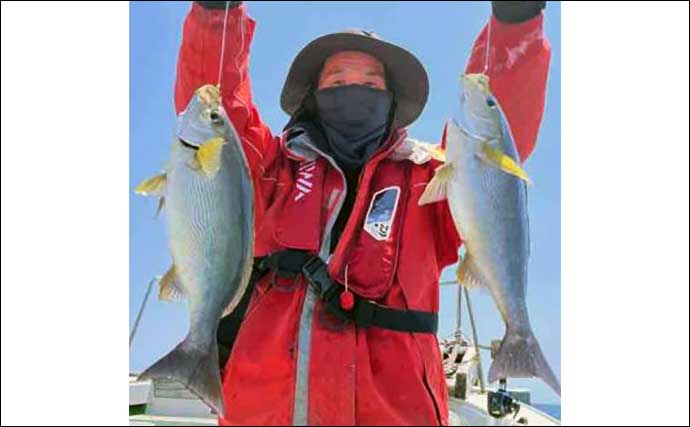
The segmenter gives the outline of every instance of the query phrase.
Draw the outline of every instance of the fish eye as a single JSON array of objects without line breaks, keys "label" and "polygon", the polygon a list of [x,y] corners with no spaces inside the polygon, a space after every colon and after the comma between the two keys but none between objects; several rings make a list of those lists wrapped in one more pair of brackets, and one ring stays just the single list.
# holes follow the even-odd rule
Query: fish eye
[{"label": "fish eye", "polygon": [[214,125],[222,125],[224,122],[223,118],[220,113],[216,110],[212,110],[209,114],[209,117],[211,121]]},{"label": "fish eye", "polygon": [[496,106],[496,102],[491,98],[487,98],[486,101],[487,105],[491,108],[495,108]]}]

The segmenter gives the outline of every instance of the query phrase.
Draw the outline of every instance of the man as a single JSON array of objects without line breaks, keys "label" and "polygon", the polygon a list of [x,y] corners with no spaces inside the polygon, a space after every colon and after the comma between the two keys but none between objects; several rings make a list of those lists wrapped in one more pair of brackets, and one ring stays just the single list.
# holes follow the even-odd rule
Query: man
[{"label": "man", "polygon": [[[309,43],[294,59],[283,88],[280,106],[292,117],[282,133],[274,136],[261,119],[252,101],[248,71],[249,47],[256,25],[247,15],[246,6],[231,1],[224,33],[226,2],[195,2],[185,22],[178,64],[175,102],[178,113],[186,106],[196,88],[217,81],[223,33],[225,50],[221,76],[221,91],[224,106],[241,138],[255,182],[255,268],[245,305],[220,324],[219,341],[231,349],[223,375],[223,391],[228,415],[220,424],[257,425],[444,425],[448,423],[447,394],[441,356],[435,334],[439,299],[438,277],[444,267],[457,261],[457,249],[462,244],[445,201],[418,207],[418,200],[439,162],[407,136],[405,128],[420,116],[428,96],[428,79],[423,66],[413,54],[366,31],[354,30],[326,35]],[[487,75],[510,123],[522,160],[532,151],[543,110],[549,48],[542,31],[544,2],[493,2]],[[487,28],[477,38],[466,72],[482,72],[486,66]]]}]

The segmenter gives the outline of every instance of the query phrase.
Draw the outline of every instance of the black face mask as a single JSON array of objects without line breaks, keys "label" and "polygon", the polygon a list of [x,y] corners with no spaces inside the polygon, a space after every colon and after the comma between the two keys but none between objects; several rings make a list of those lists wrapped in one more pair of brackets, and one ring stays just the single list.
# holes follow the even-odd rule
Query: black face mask
[{"label": "black face mask", "polygon": [[319,123],[325,132],[326,148],[340,166],[347,169],[352,169],[360,167],[366,162],[381,144],[388,129],[390,115],[393,99],[390,92],[359,85],[350,85],[318,90],[314,94]]}]

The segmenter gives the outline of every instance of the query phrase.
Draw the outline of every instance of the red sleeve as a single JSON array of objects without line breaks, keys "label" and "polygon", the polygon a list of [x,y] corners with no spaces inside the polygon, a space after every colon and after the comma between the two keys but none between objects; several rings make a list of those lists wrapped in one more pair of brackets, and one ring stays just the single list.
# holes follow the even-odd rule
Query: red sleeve
[{"label": "red sleeve", "polygon": [[525,161],[534,148],[544,109],[546,86],[550,57],[550,48],[543,32],[543,14],[524,22],[515,24],[501,22],[492,16],[488,25],[483,28],[475,42],[466,69],[466,73],[479,73],[484,71],[486,64],[486,41],[488,32],[490,46],[487,73],[489,77],[492,91],[499,102],[508,120],[521,160]]},{"label": "red sleeve", "polygon": [[[248,71],[250,45],[254,34],[255,22],[248,15],[244,4],[229,11],[226,31],[224,60],[221,79],[221,95],[223,104],[242,141],[250,167],[256,178],[263,175],[264,170],[274,159],[277,152],[277,144],[268,127],[262,121],[252,99]],[[184,22],[182,41],[178,59],[175,92],[175,107],[177,113],[181,112],[186,106],[197,88],[205,84],[217,84],[225,10],[207,10],[194,2]]]}]

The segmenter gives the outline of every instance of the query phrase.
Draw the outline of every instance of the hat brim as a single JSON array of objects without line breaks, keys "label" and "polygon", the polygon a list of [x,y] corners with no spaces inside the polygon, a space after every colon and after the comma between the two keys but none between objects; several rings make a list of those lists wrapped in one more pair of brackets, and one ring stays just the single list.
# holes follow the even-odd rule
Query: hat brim
[{"label": "hat brim", "polygon": [[377,38],[351,33],[334,33],[317,38],[305,46],[294,59],[284,84],[281,96],[281,108],[291,116],[297,111],[308,93],[315,89],[314,85],[326,59],[333,54],[342,51],[353,50],[370,54],[382,62],[386,70],[388,89],[394,94],[396,109],[393,124],[394,128],[406,127],[417,119],[425,106],[428,97],[429,85],[427,73],[420,61],[411,53],[400,47]]}]

